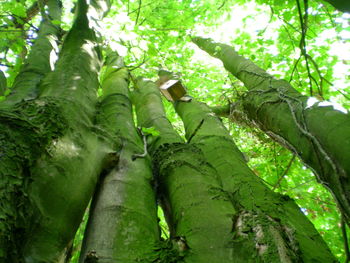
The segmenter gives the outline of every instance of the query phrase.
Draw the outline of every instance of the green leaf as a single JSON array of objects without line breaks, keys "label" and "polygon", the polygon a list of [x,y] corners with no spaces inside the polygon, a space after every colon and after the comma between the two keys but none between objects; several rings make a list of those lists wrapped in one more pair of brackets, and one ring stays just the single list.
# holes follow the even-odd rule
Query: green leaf
[{"label": "green leaf", "polygon": [[153,127],[148,128],[142,127],[142,132],[145,134],[151,134],[153,136],[159,136],[159,131],[158,131]]}]

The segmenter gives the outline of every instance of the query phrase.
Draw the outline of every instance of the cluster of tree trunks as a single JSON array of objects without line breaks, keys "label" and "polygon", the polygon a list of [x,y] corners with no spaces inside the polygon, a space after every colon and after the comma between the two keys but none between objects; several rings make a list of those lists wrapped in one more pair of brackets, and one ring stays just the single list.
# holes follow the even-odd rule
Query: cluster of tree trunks
[{"label": "cluster of tree trunks", "polygon": [[[50,65],[50,54],[53,50],[56,28],[46,18],[42,23],[41,32],[27,60],[16,79],[12,92],[0,107],[1,128],[0,143],[1,154],[0,179],[0,262],[54,262],[74,236],[93,192],[105,158],[111,152],[115,151],[115,141],[107,136],[101,136],[99,130],[95,128],[96,105],[97,101],[98,75],[101,64],[101,56],[94,30],[90,27],[92,19],[97,20],[102,18],[108,8],[108,1],[91,1],[89,6],[85,0],[79,0],[76,19],[60,51],[60,57],[52,71]],[[49,0],[51,7],[50,14],[53,18],[60,13],[59,1]]]},{"label": "cluster of tree trunks", "polygon": [[[60,3],[56,0],[48,0],[50,16],[44,17],[38,38],[13,85],[11,94],[0,105],[0,262],[56,262],[72,240],[90,200],[93,196],[88,222],[81,251],[80,262],[164,262],[337,262],[328,247],[310,222],[290,198],[273,192],[250,170],[226,129],[207,106],[196,101],[175,103],[175,108],[185,124],[186,141],[175,131],[166,116],[158,88],[154,82],[134,78],[135,90],[131,97],[128,87],[130,75],[116,54],[107,57],[105,72],[101,81],[103,95],[99,99],[96,92],[99,86],[98,75],[103,61],[98,39],[91,25],[105,15],[109,7],[109,0],[78,0],[76,19],[61,48],[57,62],[52,61],[52,52],[57,52],[55,42],[59,29],[51,21],[60,18]],[[293,97],[296,91],[289,91],[285,84],[268,90],[269,86],[279,82],[254,68],[233,66],[239,76],[245,76],[245,84],[255,86],[247,96],[259,94],[260,98],[248,98],[245,107],[252,117],[263,115],[266,122],[278,123],[280,117],[267,115],[275,104],[297,127],[281,126],[280,130],[291,129],[299,135],[304,144],[310,143],[310,149],[306,147],[311,162],[318,164],[325,158],[320,168],[326,179],[330,171],[337,172],[333,184],[347,187],[345,155],[338,159],[342,145],[331,145],[330,132],[341,133],[343,128],[337,126],[339,121],[344,121],[343,115],[312,106],[304,110],[306,99],[301,96]],[[325,144],[313,131],[317,125],[312,116],[321,115],[337,122],[324,132]],[[170,231],[170,240],[161,239],[157,215],[157,202],[162,205]],[[217,52],[217,43],[212,48],[207,40],[196,39],[197,44]],[[135,107],[139,130],[134,125],[132,103]],[[338,202],[346,210],[346,196]],[[153,129],[153,135],[145,133],[145,129]],[[279,134],[272,128],[267,128],[273,134]],[[270,101],[264,101],[264,97],[270,97]]]},{"label": "cluster of tree trunks", "polygon": [[[236,103],[235,109],[243,112],[248,119],[254,123],[273,139],[299,156],[315,173],[319,182],[329,189],[334,196],[340,209],[344,215],[348,224],[350,223],[350,161],[350,115],[345,111],[341,111],[330,103],[319,101],[312,97],[304,96],[296,90],[286,81],[276,79],[251,61],[241,56],[230,45],[216,43],[211,40],[197,37],[192,41],[211,55],[221,60],[228,71],[243,82],[248,91],[242,100]],[[230,113],[230,106],[221,110],[221,116],[225,109]]]}]

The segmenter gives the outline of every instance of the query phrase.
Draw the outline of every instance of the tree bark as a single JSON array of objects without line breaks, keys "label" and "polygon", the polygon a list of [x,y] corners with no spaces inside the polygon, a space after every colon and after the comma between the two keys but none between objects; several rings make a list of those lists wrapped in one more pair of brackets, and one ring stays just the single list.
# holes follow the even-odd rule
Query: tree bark
[{"label": "tree bark", "polygon": [[0,70],[0,96],[3,96],[7,88],[7,81],[5,76],[3,72],[3,71]]},{"label": "tree bark", "polygon": [[343,12],[350,12],[350,3],[346,1],[342,0],[324,0],[329,3],[334,7],[339,10]]},{"label": "tree bark", "polygon": [[89,26],[91,19],[100,19],[108,9],[108,1],[91,1],[90,6],[83,0],[79,0],[77,17],[64,43],[55,71],[47,75],[41,86],[42,91],[38,99],[22,101],[14,105],[9,109],[0,109],[0,122],[2,133],[0,139],[1,158],[0,175],[1,188],[0,195],[1,204],[0,235],[0,262],[55,262],[64,248],[74,236],[93,191],[104,160],[108,152],[114,151],[109,142],[95,129],[93,122],[97,98],[96,93],[98,86],[97,76],[101,63],[98,45],[94,32]]},{"label": "tree bark", "polygon": [[336,262],[336,260],[319,234],[300,209],[290,197],[277,194],[264,185],[260,178],[255,175],[247,165],[242,154],[234,143],[229,133],[221,122],[206,105],[193,100],[189,103],[181,102],[176,103],[176,110],[184,122],[186,133],[186,137],[191,145],[195,145],[203,152],[204,156],[211,166],[216,169],[221,180],[223,194],[229,197],[236,211],[232,226],[233,238],[231,243],[237,262]]},{"label": "tree bark", "polygon": [[349,114],[338,109],[329,103],[317,101],[315,98],[304,96],[290,86],[289,82],[282,80],[277,80],[249,60],[242,57],[230,46],[223,44],[215,43],[208,39],[194,38],[193,42],[211,55],[221,59],[226,69],[243,82],[249,90],[241,102],[243,110],[249,119],[253,121],[272,138],[298,155],[307,165],[313,169],[319,182],[329,189],[335,198],[341,211],[344,215],[348,224],[350,224],[350,161],[350,118]]},{"label": "tree bark", "polygon": [[163,208],[167,216],[175,251],[177,251],[172,258],[163,262],[232,262],[236,256],[233,252],[231,244],[233,238],[232,223],[235,211],[227,196],[222,194],[216,171],[206,161],[198,147],[183,143],[182,139],[173,129],[170,122],[166,119],[158,88],[151,82],[139,80],[137,84],[138,88],[134,97],[139,126],[148,128],[153,127],[159,134],[149,145],[149,149],[153,158],[154,170],[157,176],[158,192],[161,197]]},{"label": "tree bark", "polygon": [[143,156],[144,146],[134,126],[131,103],[129,99],[128,80],[128,72],[126,68],[113,62],[107,68],[102,81],[103,95],[101,101],[97,122],[103,129],[114,135],[116,141],[120,141],[121,147],[119,151],[119,162],[114,162],[108,171],[102,177],[92,202],[90,213],[80,256],[80,262],[82,263],[94,254],[101,263],[155,262],[158,257],[160,237],[157,214],[157,209],[150,158],[145,153]]},{"label": "tree bark", "polygon": [[60,27],[52,23],[52,20],[61,21],[61,2],[58,0],[48,0],[48,15],[45,15],[42,19],[38,35],[27,59],[26,59],[14,81],[11,91],[6,100],[2,103],[1,107],[14,105],[22,100],[27,100],[36,98],[39,93],[39,85],[45,75],[53,69],[55,61],[54,59],[58,51],[57,41],[60,30]]}]

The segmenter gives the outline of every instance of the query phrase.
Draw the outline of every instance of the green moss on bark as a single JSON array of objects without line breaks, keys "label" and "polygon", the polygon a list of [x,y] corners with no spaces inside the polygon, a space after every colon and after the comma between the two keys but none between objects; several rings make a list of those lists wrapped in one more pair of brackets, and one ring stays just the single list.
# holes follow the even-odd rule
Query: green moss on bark
[{"label": "green moss on bark", "polygon": [[239,55],[232,47],[225,44],[215,43],[209,39],[199,38],[192,39],[196,44],[211,55],[220,59],[226,69],[243,82],[249,91],[240,103],[249,119],[253,121],[272,138],[295,153],[309,166],[315,171],[318,181],[331,191],[347,221],[350,225],[350,164],[350,153],[350,115],[337,109],[329,103],[318,101],[314,98],[304,96],[291,87],[288,82],[275,79],[264,70],[260,68],[251,61]]},{"label": "green moss on bark", "polygon": [[183,262],[228,262],[233,261],[235,256],[230,245],[233,238],[232,227],[233,219],[236,212],[227,196],[222,190],[220,181],[215,169],[206,161],[202,152],[197,146],[185,144],[166,119],[158,88],[153,83],[141,80],[137,82],[138,89],[134,97],[139,124],[148,127],[152,127],[159,132],[159,136],[151,142],[149,149],[153,157],[154,170],[158,184],[158,191],[168,222],[172,238],[184,254]]},{"label": "green moss on bark", "polygon": [[96,9],[100,4],[107,7],[103,1],[92,1],[90,6],[83,0],[79,0],[79,8],[78,17],[70,33],[74,38],[68,36],[55,70],[46,77],[42,84],[41,96],[34,100],[30,100],[2,108],[0,116],[4,121],[0,124],[7,134],[1,138],[1,150],[6,152],[0,156],[4,161],[0,167],[1,177],[6,186],[0,194],[1,202],[1,235],[1,243],[10,245],[1,247],[0,262],[55,262],[64,248],[73,237],[93,192],[97,179],[107,155],[111,150],[112,145],[96,133],[93,121],[98,83],[97,76],[101,62],[94,33],[89,26],[89,18],[86,14],[87,9],[95,8],[96,20],[101,18],[104,12]]},{"label": "green moss on bark", "polygon": [[12,105],[23,100],[35,99],[39,93],[39,87],[40,83],[47,73],[53,70],[54,64],[52,53],[58,53],[58,41],[61,30],[59,26],[52,23],[52,20],[60,21],[61,19],[62,3],[58,0],[48,0],[48,13],[42,19],[37,37],[31,50],[30,53],[21,68],[19,73],[16,77],[10,93],[5,102],[3,102],[0,106],[1,107]]},{"label": "green moss on bark", "polygon": [[[97,124],[118,140],[122,146],[118,150],[118,159],[102,177],[93,199],[80,257],[80,263],[84,261],[89,252],[93,250],[99,258],[99,262],[124,262],[168,262],[160,260],[160,253],[164,252],[160,247],[160,233],[158,224],[156,198],[153,183],[153,178],[150,159],[148,155],[138,158],[133,157],[143,153],[144,145],[134,125],[131,103],[129,99],[128,80],[128,70],[113,62],[107,68],[102,83],[103,93],[97,117]],[[163,257],[171,258],[168,254]]]},{"label": "green moss on bark", "polygon": [[29,219],[33,208],[28,201],[27,187],[33,180],[30,173],[30,169],[34,164],[36,159],[44,152],[48,152],[49,143],[63,134],[66,128],[67,121],[61,114],[61,106],[57,100],[46,98],[47,99],[25,101],[16,105],[11,111],[3,110],[0,111],[0,127],[2,131],[0,139],[0,158],[1,162],[0,171],[1,181],[0,202],[1,204],[0,209],[1,254],[3,259],[7,257],[7,251],[12,251],[13,257],[11,262],[16,262],[18,256],[17,252],[21,250],[23,237],[25,230],[30,224]]},{"label": "green moss on bark", "polygon": [[203,152],[204,156],[211,166],[215,168],[222,183],[222,188],[237,211],[233,221],[234,238],[232,240],[232,246],[240,262],[337,262],[327,246],[313,226],[302,213],[292,199],[275,193],[266,187],[260,178],[255,175],[248,167],[241,152],[237,148],[225,127],[206,105],[193,100],[189,103],[180,102],[176,103],[176,110],[184,121],[187,138],[191,138],[190,144],[197,146]]}]

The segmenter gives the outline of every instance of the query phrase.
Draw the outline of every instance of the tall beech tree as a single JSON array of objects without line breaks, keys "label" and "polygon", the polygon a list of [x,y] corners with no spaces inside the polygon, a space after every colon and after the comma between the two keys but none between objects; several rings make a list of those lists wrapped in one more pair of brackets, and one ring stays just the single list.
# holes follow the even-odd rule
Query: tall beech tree
[{"label": "tall beech tree", "polygon": [[291,199],[274,193],[266,187],[256,175],[247,167],[242,154],[235,145],[224,127],[208,108],[195,102],[178,102],[176,109],[183,119],[186,130],[186,137],[190,140],[185,144],[178,140],[173,130],[163,111],[158,88],[150,81],[146,85],[141,82],[138,86],[137,92],[135,96],[139,125],[145,127],[153,127],[160,134],[150,142],[150,148],[159,182],[159,191],[163,200],[173,238],[180,238],[188,250],[184,257],[184,262],[260,262],[336,262],[323,240],[314,228]]},{"label": "tall beech tree", "polygon": [[111,162],[102,175],[94,197],[86,230],[85,237],[80,256],[80,261],[84,262],[86,258],[92,257],[91,251],[96,251],[95,257],[98,257],[98,262],[135,262],[139,261],[154,262],[158,257],[161,250],[156,201],[150,157],[144,151],[143,143],[134,125],[132,114],[132,107],[128,91],[129,77],[128,71],[124,66],[121,58],[116,55],[110,55],[107,60],[108,65],[102,79],[102,94],[97,117],[97,122],[99,126],[111,134],[115,140],[121,145],[117,155],[113,153],[111,160],[117,157],[119,161]]},{"label": "tall beech tree", "polygon": [[171,236],[176,242],[179,254],[175,262],[231,262],[236,255],[231,244],[233,238],[232,227],[232,217],[235,212],[231,203],[225,196],[221,196],[220,182],[216,170],[207,163],[202,153],[197,147],[184,143],[182,139],[175,131],[165,115],[158,87],[152,82],[139,79],[137,83],[137,89],[134,98],[139,127],[154,128],[159,134],[150,142],[149,149],[153,159],[154,170],[158,184],[158,193],[165,211],[170,230]]},{"label": "tall beech tree", "polygon": [[211,55],[220,59],[228,71],[243,82],[248,91],[240,103],[242,109],[249,119],[255,123],[272,138],[299,156],[309,166],[314,170],[318,180],[332,192],[349,225],[350,222],[350,165],[349,161],[350,155],[350,118],[349,114],[338,109],[329,103],[319,101],[315,98],[304,96],[297,91],[286,81],[276,79],[251,61],[241,56],[229,45],[213,42],[213,40],[196,37],[192,41]]},{"label": "tall beech tree", "polygon": [[60,21],[61,19],[62,5],[61,1],[53,0],[48,1],[48,14],[45,14],[43,10],[43,15],[38,34],[31,51],[21,68],[12,85],[11,94],[7,97],[6,101],[1,104],[1,107],[14,104],[22,100],[27,99],[25,100],[36,98],[39,92],[39,83],[44,77],[54,66],[54,54],[58,52],[58,40],[60,37],[60,32],[61,30],[59,26],[52,23],[53,20]]},{"label": "tall beech tree", "polygon": [[[91,1],[89,6],[85,0],[78,0],[77,15],[74,23],[64,42],[55,70],[47,75],[40,85],[40,95],[33,99],[33,94],[39,93],[36,80],[42,77],[42,72],[37,72],[34,58],[28,61],[18,78],[23,77],[23,82],[15,88],[24,100],[9,106],[5,100],[6,107],[1,109],[1,164],[0,169],[1,181],[0,262],[55,262],[62,251],[74,235],[89,201],[105,158],[113,149],[111,143],[99,135],[94,127],[95,105],[97,101],[98,75],[101,63],[101,56],[94,30],[90,26],[93,21],[101,19],[108,9],[109,1]],[[46,63],[38,65],[45,71],[49,71],[47,52],[44,52]],[[42,45],[33,46],[33,52],[38,52]]]},{"label": "tall beech tree", "polygon": [[[193,27],[197,22],[206,21],[206,14],[219,18],[221,10],[229,10],[231,1],[225,1],[218,6],[216,2],[179,1],[148,3],[128,1],[125,8],[129,17],[134,17],[134,30],[143,34],[143,29],[150,34],[148,54],[156,53],[162,58],[160,63],[144,61],[130,69],[116,53],[107,52],[97,25],[110,9],[110,0],[77,0],[74,8],[75,18],[68,33],[61,40],[62,30],[58,25],[62,15],[62,4],[60,0],[40,0],[23,16],[17,16],[14,26],[30,23],[40,9],[42,19],[34,44],[30,45],[30,52],[14,79],[11,63],[0,64],[10,67],[6,74],[0,73],[0,263],[68,262],[70,258],[66,254],[91,200],[90,208],[79,259],[80,263],[103,262],[163,262],[337,262],[323,239],[293,200],[285,195],[275,193],[251,170],[223,124],[205,104],[195,101],[174,103],[175,109],[185,125],[185,139],[175,130],[164,109],[159,89],[154,82],[129,74],[148,64],[141,74],[154,77],[151,70],[169,60],[156,42],[164,42],[162,48],[171,54],[173,47],[165,43],[170,35],[179,36],[175,42],[183,48],[186,28],[175,29],[167,26]],[[245,114],[273,138],[298,154],[316,171],[323,183],[333,191],[344,214],[349,217],[348,193],[349,187],[347,158],[350,141],[346,133],[350,130],[348,116],[301,95],[284,82],[276,80],[255,65],[239,56],[228,46],[196,38],[195,43],[224,61],[225,67],[244,82],[249,91],[240,104]],[[169,230],[169,238],[162,237],[157,214],[159,206],[163,209]],[[131,54],[133,50],[132,42],[121,42]],[[320,127],[317,122],[322,117],[329,125]],[[162,9],[166,10],[161,18],[157,15]],[[134,90],[128,91],[130,79]],[[334,137],[345,139],[338,143]],[[133,120],[134,113],[137,117],[137,125]],[[153,31],[160,34],[154,38]]]}]

